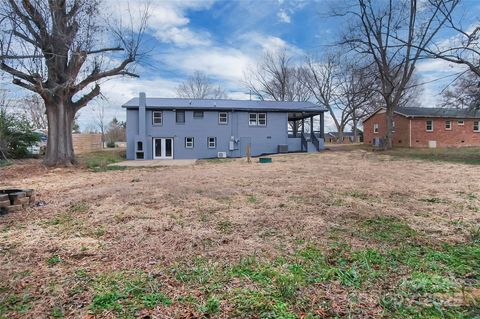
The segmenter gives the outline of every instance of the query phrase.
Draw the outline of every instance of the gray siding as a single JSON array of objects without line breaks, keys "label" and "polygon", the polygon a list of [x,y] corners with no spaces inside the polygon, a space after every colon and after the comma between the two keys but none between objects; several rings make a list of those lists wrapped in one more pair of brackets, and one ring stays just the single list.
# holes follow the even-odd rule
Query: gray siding
[{"label": "gray siding", "polygon": [[[204,118],[193,118],[193,111],[185,111],[185,123],[176,123],[175,112],[170,110],[163,110],[163,125],[152,125],[152,110],[147,109],[145,113],[145,136],[139,136],[139,125],[138,117],[139,111],[135,109],[127,109],[127,159],[135,159],[135,151],[136,141],[143,139],[145,159],[153,159],[153,138],[169,137],[174,139],[173,153],[175,159],[186,159],[209,158],[217,157],[217,152],[227,152],[229,157],[237,157],[244,156],[246,144],[251,143],[251,156],[278,152],[278,144],[288,144],[287,125],[287,112],[267,112],[267,123],[265,127],[248,125],[248,112],[241,111],[229,112],[229,120],[227,125],[218,124],[218,111],[204,111]],[[217,144],[215,149],[209,149],[207,143],[207,137],[216,137]],[[185,137],[194,137],[194,149],[185,148]],[[229,143],[232,135],[236,141],[234,150],[229,150]]]}]

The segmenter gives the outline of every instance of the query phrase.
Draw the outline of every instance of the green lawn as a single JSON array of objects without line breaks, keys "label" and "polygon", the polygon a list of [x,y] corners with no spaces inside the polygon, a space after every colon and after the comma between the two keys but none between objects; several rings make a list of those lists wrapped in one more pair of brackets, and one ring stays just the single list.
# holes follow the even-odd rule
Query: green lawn
[{"label": "green lawn", "polygon": [[480,147],[464,147],[462,148],[447,148],[425,149],[420,149],[398,148],[381,153],[403,158],[418,159],[422,160],[435,161],[441,161],[448,162],[469,164],[480,165]]},{"label": "green lawn", "polygon": [[124,169],[123,167],[115,166],[107,166],[110,164],[117,163],[125,160],[126,158],[125,149],[111,149],[106,149],[102,151],[80,154],[77,156],[77,160],[88,168],[94,171],[100,171],[113,170]]}]

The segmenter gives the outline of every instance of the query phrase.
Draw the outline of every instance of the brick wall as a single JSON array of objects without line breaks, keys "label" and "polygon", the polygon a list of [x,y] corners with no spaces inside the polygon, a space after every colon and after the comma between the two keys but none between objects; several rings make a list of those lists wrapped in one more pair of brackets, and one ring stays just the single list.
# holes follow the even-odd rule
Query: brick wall
[{"label": "brick wall", "polygon": [[[438,147],[467,146],[480,146],[480,132],[474,132],[473,129],[474,119],[464,119],[464,125],[458,125],[458,119],[448,119],[444,118],[440,119],[429,119],[423,118],[421,119],[412,119],[412,147],[428,147],[428,140],[436,141]],[[433,120],[433,132],[427,132],[426,130],[426,120]],[[445,130],[445,121],[451,120],[451,130]]]},{"label": "brick wall", "polygon": [[[410,124],[411,126],[411,147],[428,147],[428,141],[436,141],[438,147],[480,146],[480,132],[474,132],[473,127],[474,119],[464,119],[464,126],[458,125],[458,119],[436,118],[416,118],[410,119],[396,113],[394,116],[395,128],[393,135],[393,146],[408,147],[410,140]],[[384,110],[381,110],[363,123],[364,131],[364,144],[372,144],[374,137],[383,138],[386,133],[386,114]],[[426,132],[426,120],[433,120],[433,132]],[[445,121],[451,120],[451,130],[445,130]],[[373,127],[376,122],[379,126],[378,133],[373,133]]]},{"label": "brick wall", "polygon": [[[385,137],[386,133],[386,112],[382,110],[377,113],[368,119],[363,123],[364,133],[364,144],[372,144],[374,138],[381,138]],[[394,120],[395,128],[393,134],[393,139],[392,141],[394,146],[407,147],[409,146],[409,119],[403,116],[394,113]],[[379,125],[378,133],[374,133],[373,127],[375,123]]]}]

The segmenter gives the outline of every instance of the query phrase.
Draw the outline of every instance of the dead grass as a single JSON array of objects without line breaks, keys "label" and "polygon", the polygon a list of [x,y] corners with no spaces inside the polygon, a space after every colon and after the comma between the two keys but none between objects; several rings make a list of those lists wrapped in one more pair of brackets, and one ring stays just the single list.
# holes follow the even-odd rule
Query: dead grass
[{"label": "dead grass", "polygon": [[[296,318],[308,313],[320,317],[382,317],[388,308],[380,301],[380,296],[397,288],[389,282],[373,286],[373,279],[359,277],[362,273],[343,268],[338,256],[345,256],[347,265],[358,257],[346,257],[369,249],[380,250],[403,242],[436,247],[445,244],[454,245],[472,242],[473,231],[480,221],[480,171],[473,165],[395,160],[386,155],[355,150],[350,152],[330,152],[273,156],[273,164],[246,163],[242,160],[203,162],[194,166],[98,172],[75,168],[50,170],[31,163],[21,169],[14,165],[1,169],[1,186],[30,187],[37,190],[37,199],[46,201],[47,205],[0,217],[0,302],[0,314],[11,318],[59,316],[82,317],[92,313],[102,317],[116,317],[115,313],[129,313],[167,317],[219,316],[226,317],[270,313],[275,317],[289,318],[290,311]],[[326,255],[325,265],[340,267],[316,285],[304,284],[290,291],[292,285],[304,281],[304,275],[284,274],[284,266],[273,261],[293,255],[307,247],[314,247]],[[273,267],[265,273],[265,285],[274,285],[281,295],[265,295],[263,290],[256,292],[258,281],[244,281],[243,276],[228,270],[253,255],[260,261],[254,272],[262,273],[257,267]],[[311,304],[299,304],[300,299],[290,302],[299,291],[310,299]],[[436,280],[416,277],[405,283],[409,287],[418,281]],[[474,272],[471,285],[478,286],[479,273]],[[339,244],[351,248],[331,251],[331,247]],[[395,275],[398,283],[411,270]],[[276,305],[272,310],[252,305]],[[312,265],[298,261],[307,270]],[[278,301],[286,302],[284,310]]]}]

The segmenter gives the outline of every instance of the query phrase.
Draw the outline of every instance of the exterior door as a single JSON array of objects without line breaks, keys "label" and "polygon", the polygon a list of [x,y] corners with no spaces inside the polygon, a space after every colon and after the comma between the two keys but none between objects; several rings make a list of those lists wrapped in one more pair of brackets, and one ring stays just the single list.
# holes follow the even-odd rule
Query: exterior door
[{"label": "exterior door", "polygon": [[173,138],[154,138],[153,141],[153,158],[156,159],[173,159]]}]

